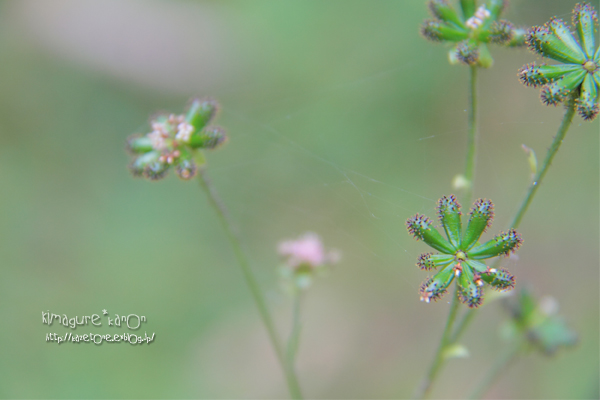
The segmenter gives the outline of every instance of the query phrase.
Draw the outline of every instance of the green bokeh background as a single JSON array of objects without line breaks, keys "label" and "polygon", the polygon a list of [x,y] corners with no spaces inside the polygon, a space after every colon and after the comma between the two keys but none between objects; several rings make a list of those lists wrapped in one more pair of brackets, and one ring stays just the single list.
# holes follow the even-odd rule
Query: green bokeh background
[{"label": "green bokeh background", "polygon": [[[212,178],[243,234],[245,246],[283,337],[289,333],[290,302],[277,284],[277,242],[312,230],[320,234],[327,246],[339,249],[344,258],[328,277],[316,282],[306,299],[298,371],[305,394],[311,398],[407,398],[427,367],[444,324],[449,298],[429,306],[419,302],[417,290],[426,275],[414,266],[417,256],[427,248],[407,235],[403,222],[416,212],[434,215],[435,199],[452,192],[451,179],[464,168],[468,68],[448,65],[445,46],[428,43],[417,34],[420,22],[428,16],[424,0],[231,1],[6,1],[0,3],[0,256],[0,396],[7,398],[277,398],[288,396],[281,373],[224,234],[198,185],[171,177],[156,184],[130,177],[123,143],[129,134],[147,131],[146,118],[156,110],[180,111],[191,96],[214,96],[223,106],[217,123],[227,128],[231,140],[225,148],[207,155]],[[488,393],[489,398],[598,398],[599,326],[599,124],[576,119],[520,230],[525,240],[518,259],[505,261],[520,285],[530,284],[538,295],[554,295],[567,319],[580,334],[579,346],[550,358],[533,354],[519,360]],[[491,233],[505,228],[523,196],[531,174],[521,144],[529,145],[542,159],[560,121],[562,110],[540,104],[537,90],[521,86],[515,75],[519,67],[538,58],[525,50],[493,49],[494,68],[480,72],[481,130],[474,196],[494,199],[497,218]],[[104,310],[121,315],[132,313],[148,317],[142,329],[157,336],[151,345],[45,343],[45,334],[71,331],[59,325],[44,326],[40,318],[42,310],[79,317]],[[463,341],[472,356],[449,363],[434,391],[434,397],[463,397],[505,346],[498,332],[505,315],[498,302],[483,308]],[[569,20],[574,0],[514,0],[506,18],[524,26],[543,23],[555,14]],[[105,327],[73,330],[77,333],[125,332],[123,328]]]}]

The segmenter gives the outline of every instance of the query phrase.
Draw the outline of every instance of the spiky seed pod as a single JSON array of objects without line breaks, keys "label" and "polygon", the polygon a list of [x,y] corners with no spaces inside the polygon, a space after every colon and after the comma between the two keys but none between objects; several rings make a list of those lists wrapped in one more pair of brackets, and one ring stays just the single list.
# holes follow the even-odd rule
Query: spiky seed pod
[{"label": "spiky seed pod", "polygon": [[547,25],[550,31],[559,38],[562,43],[568,48],[568,52],[574,56],[576,61],[585,62],[586,56],[570,30],[562,20],[558,18],[551,18]]},{"label": "spiky seed pod", "polygon": [[191,138],[189,143],[190,147],[195,148],[199,148],[214,149],[226,142],[227,138],[225,131],[223,128],[215,126],[209,126],[200,131],[193,134]]},{"label": "spiky seed pod", "polygon": [[141,134],[136,134],[129,137],[126,143],[126,148],[127,152],[133,155],[136,154],[141,154],[146,153],[153,150],[152,140],[146,136],[142,136]]},{"label": "spiky seed pod", "polygon": [[476,282],[474,275],[469,269],[465,268],[458,278],[460,300],[471,308],[476,308],[482,303],[483,299],[483,291],[482,286],[477,283]]},{"label": "spiky seed pod", "polygon": [[427,217],[423,215],[416,214],[416,215],[410,218],[406,221],[406,225],[409,232],[411,234],[418,240],[422,240],[435,249],[445,253],[452,253],[456,250],[447,240],[443,238]]},{"label": "spiky seed pod", "polygon": [[452,245],[457,248],[460,246],[462,228],[461,217],[461,206],[454,195],[442,196],[438,202],[438,217]]},{"label": "spiky seed pod", "polygon": [[200,131],[212,121],[218,110],[218,103],[212,99],[193,99],[190,104],[186,117],[186,121],[194,127],[193,133]]},{"label": "spiky seed pod", "polygon": [[143,176],[147,166],[154,162],[158,162],[160,155],[160,153],[156,151],[151,151],[146,153],[139,156],[130,163],[129,168],[131,172],[135,177],[139,177]]},{"label": "spiky seed pod", "polygon": [[495,21],[491,24],[488,37],[490,42],[498,44],[505,44],[511,41],[513,37],[514,33],[514,26],[510,22],[503,20]]},{"label": "spiky seed pod", "polygon": [[146,165],[143,172],[144,177],[151,180],[158,180],[164,178],[166,175],[170,166],[169,164],[162,162],[158,161],[154,161]]},{"label": "spiky seed pod", "polygon": [[[585,60],[581,51],[574,51],[561,40],[554,32],[558,32],[563,33],[558,23],[554,22],[552,25],[536,26],[530,29],[527,34],[526,42],[529,48],[544,57],[551,58],[557,61],[568,63],[583,63]],[[551,26],[554,31],[551,31]]]},{"label": "spiky seed pod", "polygon": [[475,260],[466,260],[465,263],[473,270],[482,273],[488,271],[488,267],[483,263],[479,261]]},{"label": "spiky seed pod", "polygon": [[491,226],[494,216],[494,205],[490,200],[482,199],[478,199],[471,208],[469,221],[465,232],[461,242],[461,247],[463,250],[467,250],[474,245],[482,234]]},{"label": "spiky seed pod", "polygon": [[197,171],[197,166],[192,160],[188,159],[183,159],[177,164],[176,169],[176,173],[181,179],[186,180],[192,179],[196,175]]},{"label": "spiky seed pod", "polygon": [[468,35],[467,31],[462,31],[455,28],[449,25],[438,22],[440,21],[430,20],[426,20],[421,26],[421,33],[426,39],[437,42],[444,41],[457,41],[464,40]]},{"label": "spiky seed pod", "polygon": [[589,59],[593,58],[595,49],[595,29],[598,22],[597,12],[593,7],[586,3],[580,3],[575,6],[573,13],[573,20],[572,22],[578,34],[582,47]]},{"label": "spiky seed pod", "polygon": [[540,97],[543,103],[547,105],[556,105],[564,100],[582,81],[586,73],[586,72],[580,69],[573,72],[565,74],[562,77],[543,87],[541,91]]},{"label": "spiky seed pod", "polygon": [[498,270],[489,270],[488,272],[481,274],[481,278],[493,288],[500,291],[505,291],[512,290],[515,285],[515,277],[506,270],[504,269],[500,269]]},{"label": "spiky seed pod", "polygon": [[454,255],[442,254],[424,253],[419,256],[417,261],[417,265],[420,269],[425,270],[429,270],[437,268],[441,266],[445,266],[452,262],[454,258]]},{"label": "spiky seed pod", "polygon": [[539,87],[560,78],[568,73],[574,72],[580,69],[579,66],[570,64],[562,65],[537,65],[534,63],[526,65],[520,69],[518,75],[521,82],[527,86]]},{"label": "spiky seed pod", "polygon": [[447,0],[433,0],[428,3],[429,9],[432,15],[436,18],[441,21],[448,22],[462,28],[465,28],[464,24],[460,17],[459,17],[454,9]]},{"label": "spiky seed pod", "polygon": [[514,252],[519,248],[523,241],[519,233],[514,229],[510,229],[508,232],[499,234],[489,241],[481,245],[475,247],[469,251],[469,257],[476,260],[489,258],[501,255],[507,256],[509,253]]},{"label": "spiky seed pod", "polygon": [[597,116],[599,112],[598,97],[598,91],[592,75],[587,73],[581,88],[581,94],[577,101],[577,109],[579,114],[586,120],[593,120]]},{"label": "spiky seed pod", "polygon": [[464,40],[457,45],[456,50],[456,58],[463,63],[471,66],[476,65],[480,57],[479,46],[471,40]]},{"label": "spiky seed pod", "polygon": [[450,265],[444,268],[433,277],[427,278],[422,284],[419,292],[420,294],[420,300],[429,303],[431,300],[436,301],[446,293],[446,289],[452,281],[454,277],[452,266]]}]

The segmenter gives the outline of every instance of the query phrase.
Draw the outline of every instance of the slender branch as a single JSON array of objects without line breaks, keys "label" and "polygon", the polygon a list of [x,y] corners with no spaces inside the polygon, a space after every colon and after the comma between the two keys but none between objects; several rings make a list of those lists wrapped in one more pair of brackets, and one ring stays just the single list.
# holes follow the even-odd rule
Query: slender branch
[{"label": "slender branch", "polygon": [[466,156],[465,177],[468,183],[464,195],[464,202],[467,206],[471,203],[473,194],[474,179],[476,159],[476,149],[478,133],[478,123],[477,119],[478,115],[477,102],[477,66],[471,66],[470,71],[469,111],[468,120],[467,154]]},{"label": "slender branch", "polygon": [[293,295],[293,317],[291,334],[290,335],[287,346],[287,354],[288,362],[290,366],[294,366],[295,358],[298,350],[300,334],[302,326],[300,317],[301,313],[301,294],[300,289],[296,288]]},{"label": "slender branch", "polygon": [[527,193],[514,219],[511,224],[511,227],[516,229],[519,226],[522,219],[538,189],[554,157],[558,151],[572,122],[575,112],[575,100],[571,95],[566,103],[566,110],[562,122],[554,139],[548,151],[542,167],[538,171],[530,185]]},{"label": "slender branch", "polygon": [[518,341],[505,351],[496,361],[484,377],[473,390],[468,397],[468,399],[480,399],[507,368],[517,357],[523,348],[523,344],[521,340]]},{"label": "slender branch", "polygon": [[433,383],[437,377],[440,370],[444,362],[445,350],[449,343],[450,334],[452,330],[452,328],[457,312],[459,303],[458,298],[458,291],[459,289],[458,284],[455,284],[455,289],[444,331],[433,361],[426,376],[417,389],[413,397],[415,399],[423,399],[428,396]]},{"label": "slender branch", "polygon": [[215,188],[207,175],[206,170],[201,169],[199,173],[199,183],[206,193],[209,201],[220,221],[227,235],[233,250],[255,302],[281,366],[284,372],[290,393],[293,399],[301,399],[302,397],[298,381],[293,368],[287,362],[285,357],[270,314],[260,288],[244,253],[236,230],[230,219],[226,208],[219,196]]}]

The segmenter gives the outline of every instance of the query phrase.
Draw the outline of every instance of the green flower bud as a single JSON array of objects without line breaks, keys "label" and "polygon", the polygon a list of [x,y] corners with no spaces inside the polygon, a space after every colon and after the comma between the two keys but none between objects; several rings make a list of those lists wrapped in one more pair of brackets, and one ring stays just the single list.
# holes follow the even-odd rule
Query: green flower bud
[{"label": "green flower bud", "polygon": [[583,49],[585,52],[588,58],[594,58],[596,26],[598,22],[597,12],[593,7],[586,3],[580,3],[575,6],[573,13],[573,20],[572,22],[575,27]]},{"label": "green flower bud", "polygon": [[453,253],[455,249],[447,240],[443,238],[426,216],[417,214],[406,221],[406,225],[409,232],[411,234],[418,240],[422,240],[433,248],[444,253]]},{"label": "green flower bud", "polygon": [[218,109],[218,103],[211,99],[194,99],[190,104],[186,117],[187,122],[194,127],[194,132],[198,132],[208,125],[214,117]]},{"label": "green flower bud", "polygon": [[475,244],[479,238],[492,224],[494,216],[494,205],[490,200],[478,199],[474,204],[470,212],[470,216],[468,224],[461,243],[461,249],[467,250]]},{"label": "green flower bud", "polygon": [[484,259],[494,257],[500,255],[507,255],[511,252],[515,252],[519,248],[523,241],[520,235],[514,229],[510,229],[507,233],[502,233],[498,235],[493,239],[481,245],[477,246],[470,250],[468,254],[470,258],[477,260],[478,259]]},{"label": "green flower bud", "polygon": [[438,202],[438,215],[441,223],[452,245],[457,248],[460,246],[460,242],[462,230],[461,217],[461,206],[454,195],[447,196],[442,196]]},{"label": "green flower bud", "polygon": [[425,270],[429,270],[434,269],[441,266],[446,266],[454,260],[454,255],[441,254],[425,253],[418,257],[417,265],[420,269]]}]

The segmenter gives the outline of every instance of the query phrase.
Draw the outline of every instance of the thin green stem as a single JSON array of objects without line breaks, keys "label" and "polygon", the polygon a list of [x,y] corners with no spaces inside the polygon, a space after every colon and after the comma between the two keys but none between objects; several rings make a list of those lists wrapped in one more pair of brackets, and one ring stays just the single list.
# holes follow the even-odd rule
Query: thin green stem
[{"label": "thin green stem", "polygon": [[288,361],[291,366],[294,366],[295,360],[296,355],[298,350],[300,334],[302,326],[301,321],[301,293],[299,289],[295,289],[293,296],[293,309],[292,328],[290,336],[288,341],[287,348],[287,355]]},{"label": "thin green stem", "polygon": [[566,110],[556,136],[555,137],[548,151],[543,164],[536,174],[530,185],[527,193],[516,215],[511,224],[511,227],[516,229],[519,226],[522,219],[538,189],[554,157],[558,151],[572,122],[575,112],[575,102],[572,96],[567,101],[566,106]]},{"label": "thin green stem", "polygon": [[477,78],[478,66],[471,66],[470,71],[469,111],[468,118],[468,126],[467,149],[465,172],[465,177],[467,184],[464,195],[464,202],[468,205],[472,201],[476,159],[476,151],[478,132],[478,127],[477,90]]},{"label": "thin green stem", "polygon": [[522,350],[523,344],[521,340],[518,340],[501,355],[492,366],[481,381],[476,386],[468,397],[468,399],[480,399],[507,368],[517,357]]},{"label": "thin green stem", "polygon": [[423,399],[428,396],[433,383],[437,377],[441,368],[444,363],[445,353],[446,348],[450,342],[449,343],[450,336],[459,305],[458,296],[458,292],[459,288],[457,283],[455,286],[455,291],[451,302],[450,309],[444,330],[437,350],[432,363],[427,374],[414,394],[413,398],[418,399]]},{"label": "thin green stem", "polygon": [[468,326],[469,326],[477,312],[477,309],[469,309],[464,313],[462,317],[458,322],[454,331],[450,339],[449,344],[453,344],[457,342],[460,337],[464,332]]},{"label": "thin green stem", "polygon": [[302,397],[298,381],[293,368],[286,360],[270,314],[260,288],[244,253],[234,225],[231,221],[228,213],[215,188],[207,175],[206,170],[201,169],[199,174],[199,183],[206,193],[210,204],[213,208],[219,219],[226,233],[238,262],[242,270],[245,279],[258,309],[259,313],[266,328],[274,350],[284,372],[290,393],[293,399],[301,399]]}]

